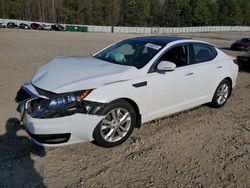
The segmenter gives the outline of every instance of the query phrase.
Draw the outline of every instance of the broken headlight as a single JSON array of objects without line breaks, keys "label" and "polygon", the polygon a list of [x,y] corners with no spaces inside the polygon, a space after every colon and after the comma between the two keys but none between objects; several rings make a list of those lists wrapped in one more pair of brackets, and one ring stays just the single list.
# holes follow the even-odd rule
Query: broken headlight
[{"label": "broken headlight", "polygon": [[28,106],[28,113],[34,118],[52,118],[65,116],[73,114],[79,111],[79,112],[85,109],[80,108],[82,107],[81,102],[82,104],[83,100],[92,90],[83,90],[85,91],[80,91],[64,94],[58,95],[50,99],[45,99],[39,98],[32,101],[30,103]]}]

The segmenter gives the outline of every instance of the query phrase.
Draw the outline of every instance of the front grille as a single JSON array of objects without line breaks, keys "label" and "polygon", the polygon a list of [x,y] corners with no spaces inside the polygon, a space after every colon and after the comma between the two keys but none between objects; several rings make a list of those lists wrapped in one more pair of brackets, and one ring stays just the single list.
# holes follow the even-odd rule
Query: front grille
[{"label": "front grille", "polygon": [[40,102],[43,100],[46,100],[41,98],[37,98],[31,101],[30,102],[29,104],[28,102],[27,113],[30,115],[32,115],[35,110],[37,110],[38,107]]},{"label": "front grille", "polygon": [[68,142],[71,136],[71,133],[57,134],[43,135],[39,135],[31,134],[27,129],[28,134],[36,141],[42,144],[60,144]]},{"label": "front grille", "polygon": [[21,87],[17,93],[15,100],[18,104],[19,103],[26,100],[30,99],[32,96],[31,94],[22,87],[22,89]]}]

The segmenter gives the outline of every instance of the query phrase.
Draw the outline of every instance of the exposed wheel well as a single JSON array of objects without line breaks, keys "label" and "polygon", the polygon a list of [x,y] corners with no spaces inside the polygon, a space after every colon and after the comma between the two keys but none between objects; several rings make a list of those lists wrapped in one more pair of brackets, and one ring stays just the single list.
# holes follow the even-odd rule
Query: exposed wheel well
[{"label": "exposed wheel well", "polygon": [[[228,80],[230,83],[231,88],[232,88],[232,79],[229,77],[228,77],[223,80]],[[231,89],[229,95],[229,97],[231,97],[232,89]]]},{"label": "exposed wheel well", "polygon": [[140,111],[137,104],[132,100],[127,98],[121,98],[117,100],[123,100],[130,104],[134,109],[136,113],[136,120],[137,122],[135,127],[138,128],[142,127],[141,126],[141,116]]}]

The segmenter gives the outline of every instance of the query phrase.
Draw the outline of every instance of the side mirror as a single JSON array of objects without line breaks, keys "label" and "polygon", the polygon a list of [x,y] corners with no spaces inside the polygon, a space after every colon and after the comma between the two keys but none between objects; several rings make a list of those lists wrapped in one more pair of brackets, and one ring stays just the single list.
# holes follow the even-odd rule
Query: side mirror
[{"label": "side mirror", "polygon": [[157,69],[160,71],[174,71],[176,68],[176,64],[173,63],[168,61],[162,61],[158,64]]}]

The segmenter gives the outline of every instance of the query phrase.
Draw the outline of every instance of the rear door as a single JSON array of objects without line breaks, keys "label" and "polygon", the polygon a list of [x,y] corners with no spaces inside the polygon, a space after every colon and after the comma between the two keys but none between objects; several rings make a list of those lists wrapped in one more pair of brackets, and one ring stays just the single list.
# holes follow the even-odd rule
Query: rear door
[{"label": "rear door", "polygon": [[216,49],[212,46],[207,44],[201,43],[190,43],[189,45],[190,59],[190,68],[192,68],[195,78],[196,78],[194,84],[193,82],[192,88],[195,92],[194,93],[195,101],[207,102],[208,99],[208,103],[213,94],[215,89],[217,86],[216,85],[221,74],[224,66],[215,60],[217,53]]}]

